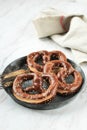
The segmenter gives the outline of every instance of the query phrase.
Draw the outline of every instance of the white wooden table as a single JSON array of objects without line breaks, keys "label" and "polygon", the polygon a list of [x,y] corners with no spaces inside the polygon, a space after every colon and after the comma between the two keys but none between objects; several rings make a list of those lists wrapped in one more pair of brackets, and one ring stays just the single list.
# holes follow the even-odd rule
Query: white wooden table
[{"label": "white wooden table", "polygon": [[[62,4],[58,4],[58,0],[50,1],[52,0],[0,0],[0,73],[3,73],[2,72],[7,65],[14,60],[20,57],[24,56],[33,51],[42,50],[46,49],[47,50],[60,50],[64,52],[67,56],[68,58],[73,59],[74,59],[70,51],[60,47],[55,43],[49,39],[47,38],[42,40],[38,39],[34,28],[32,22],[32,20],[37,14],[41,9],[46,8],[51,6],[53,7],[57,6],[60,8],[65,8],[61,6],[63,5]],[[84,88],[73,101],[63,107],[52,110],[43,111],[38,110],[34,110],[26,108],[20,105],[19,105],[12,100],[3,89],[0,89],[0,130],[52,130],[78,130],[87,129],[87,85],[86,82]],[[87,69],[86,64],[81,65],[86,75]],[[65,0],[68,1],[70,0]],[[69,5],[68,8],[69,10]]]}]

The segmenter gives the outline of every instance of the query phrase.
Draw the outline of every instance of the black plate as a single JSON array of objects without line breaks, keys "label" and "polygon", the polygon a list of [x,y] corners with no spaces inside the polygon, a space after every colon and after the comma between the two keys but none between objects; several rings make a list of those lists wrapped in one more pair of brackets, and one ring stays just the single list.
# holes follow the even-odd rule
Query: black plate
[{"label": "black plate", "polygon": [[[4,85],[3,87],[5,90],[14,101],[17,102],[17,103],[29,108],[43,110],[47,110],[57,108],[63,106],[68,103],[73,99],[74,99],[74,98],[78,93],[79,92],[80,92],[84,85],[83,86],[85,78],[85,77],[84,73],[81,68],[81,67],[77,65],[72,61],[68,59],[68,62],[70,62],[74,68],[80,72],[83,78],[83,81],[81,87],[78,91],[77,93],[67,96],[64,96],[58,95],[51,101],[47,103],[36,104],[32,104],[21,101],[15,98],[15,97],[12,92],[12,86],[7,87],[7,89]],[[7,74],[16,70],[23,69],[27,69],[26,59],[26,55],[25,57],[22,57],[14,61],[7,66],[2,74],[3,75]],[[3,82],[3,78],[2,81]],[[3,85],[3,83],[1,84]]]}]

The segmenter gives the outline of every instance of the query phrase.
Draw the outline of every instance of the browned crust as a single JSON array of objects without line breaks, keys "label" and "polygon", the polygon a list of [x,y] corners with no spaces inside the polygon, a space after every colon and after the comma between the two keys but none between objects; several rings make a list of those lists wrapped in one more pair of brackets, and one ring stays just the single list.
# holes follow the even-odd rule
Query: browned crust
[{"label": "browned crust", "polygon": [[[37,104],[38,103],[42,103],[52,99],[54,97],[55,97],[57,90],[58,84],[58,80],[55,74],[43,74],[42,76],[38,75],[40,76],[39,78],[37,74],[30,73],[32,74],[22,74],[16,77],[16,78],[13,84],[13,95],[18,99],[25,102]],[[48,80],[50,80],[50,84],[48,88],[48,90],[47,88],[44,92],[43,90],[42,93],[38,94],[27,94],[25,90],[25,92],[23,92],[20,82],[22,83],[22,79],[23,77],[26,78],[27,76],[31,76],[29,75],[34,75],[35,78],[33,82],[32,88],[34,86],[35,88],[34,84],[34,82],[36,82],[36,83],[35,84],[38,86],[35,86],[39,89],[38,87],[40,85],[37,83],[38,80],[37,79],[38,77],[41,81],[41,77],[47,77],[51,78]],[[41,83],[43,81],[42,79]]]},{"label": "browned crust", "polygon": [[34,104],[38,104],[50,101],[51,99],[52,101],[53,95],[50,95],[45,98],[36,100],[33,100],[24,98],[17,96],[14,92],[13,94],[18,100],[28,103]]}]

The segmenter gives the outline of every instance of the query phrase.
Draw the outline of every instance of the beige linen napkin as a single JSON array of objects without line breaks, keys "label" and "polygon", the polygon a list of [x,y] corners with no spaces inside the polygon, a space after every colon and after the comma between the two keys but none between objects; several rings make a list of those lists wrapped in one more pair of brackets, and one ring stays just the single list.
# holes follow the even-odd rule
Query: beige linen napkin
[{"label": "beige linen napkin", "polygon": [[33,22],[37,32],[39,38],[42,38],[50,36],[52,39],[53,40],[61,46],[64,47],[71,48],[73,54],[77,63],[86,62],[87,62],[87,17],[85,13],[85,15],[74,11],[74,12],[67,13],[65,12],[61,12],[55,9],[51,8],[49,9],[41,12],[41,13]]}]

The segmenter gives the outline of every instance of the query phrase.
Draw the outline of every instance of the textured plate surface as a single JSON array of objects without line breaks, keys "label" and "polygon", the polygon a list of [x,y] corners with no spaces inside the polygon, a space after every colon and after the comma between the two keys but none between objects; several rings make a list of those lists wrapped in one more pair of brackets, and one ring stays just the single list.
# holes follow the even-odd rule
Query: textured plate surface
[{"label": "textured plate surface", "polygon": [[[5,90],[13,100],[17,102],[17,103],[29,108],[43,110],[47,110],[57,108],[63,106],[68,103],[73,99],[74,99],[75,96],[80,92],[84,85],[85,76],[83,71],[82,71],[81,67],[77,65],[72,61],[68,59],[68,62],[70,62],[74,68],[80,72],[83,78],[83,81],[81,87],[78,91],[78,92],[72,95],[68,96],[64,96],[58,95],[51,101],[47,103],[37,104],[32,104],[21,101],[15,98],[12,92],[12,86],[7,87],[7,89],[4,85],[3,87]],[[25,57],[22,57],[14,61],[7,66],[2,74],[3,75],[7,74],[14,71],[21,69],[27,69],[26,59],[26,55]],[[3,84],[3,77],[2,79],[2,86]]]}]

